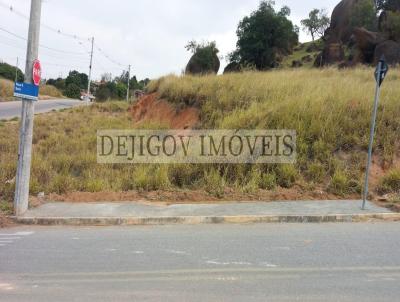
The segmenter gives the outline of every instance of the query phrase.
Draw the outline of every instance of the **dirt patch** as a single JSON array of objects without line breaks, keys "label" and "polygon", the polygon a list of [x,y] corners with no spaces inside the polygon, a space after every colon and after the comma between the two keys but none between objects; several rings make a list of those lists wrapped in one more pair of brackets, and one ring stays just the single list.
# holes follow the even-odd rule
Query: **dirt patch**
[{"label": "dirt patch", "polygon": [[194,107],[178,108],[174,107],[174,105],[164,100],[158,98],[158,94],[155,93],[148,95],[141,98],[131,109],[131,113],[135,123],[138,126],[148,123],[154,123],[156,122],[171,129],[190,129],[195,127],[200,122],[200,111]]},{"label": "dirt patch", "polygon": [[2,213],[0,211],[0,228],[10,227],[10,226],[14,225],[14,223]]},{"label": "dirt patch", "polygon": [[[146,192],[133,191],[125,192],[105,192],[91,193],[75,192],[62,195],[54,194],[47,196],[46,201],[73,202],[134,202],[166,205],[164,204],[179,204],[218,203],[241,202],[268,201],[285,201],[308,200],[339,200],[344,198],[318,190],[308,192],[297,186],[290,189],[285,189],[281,188],[273,191],[260,190],[255,193],[243,193],[227,187],[223,198],[218,198],[202,190],[163,191],[163,190]],[[356,196],[346,196],[346,199],[357,199]]]}]

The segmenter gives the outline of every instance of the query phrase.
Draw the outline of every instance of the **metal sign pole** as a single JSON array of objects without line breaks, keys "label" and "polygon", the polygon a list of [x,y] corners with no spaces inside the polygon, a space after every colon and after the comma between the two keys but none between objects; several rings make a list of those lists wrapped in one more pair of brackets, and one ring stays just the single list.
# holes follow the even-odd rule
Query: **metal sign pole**
[{"label": "metal sign pole", "polygon": [[372,161],[373,146],[375,133],[377,113],[378,109],[380,94],[380,86],[384,78],[383,70],[385,64],[384,60],[380,60],[378,65],[376,83],[377,81],[376,89],[374,105],[373,113],[372,117],[370,133],[370,137],[368,153],[368,159],[366,171],[364,191],[363,194],[363,200],[362,209],[365,210],[368,197],[369,185],[369,179],[370,169]]}]

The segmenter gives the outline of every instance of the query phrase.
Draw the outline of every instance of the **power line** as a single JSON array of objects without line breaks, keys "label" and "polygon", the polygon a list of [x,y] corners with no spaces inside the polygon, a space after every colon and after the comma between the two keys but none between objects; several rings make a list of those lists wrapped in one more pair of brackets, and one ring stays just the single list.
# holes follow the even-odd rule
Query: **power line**
[{"label": "power line", "polygon": [[113,59],[108,55],[96,44],[94,45],[96,45],[96,49],[107,59],[112,63],[121,67],[125,67],[128,65],[120,63]]},{"label": "power line", "polygon": [[[81,37],[77,35],[68,33],[61,30],[48,25],[43,23],[41,23],[41,26],[62,36],[63,36],[74,39],[83,40],[87,40],[88,38]],[[14,8],[12,5],[8,5],[1,1],[0,2],[0,6],[9,11],[24,19],[29,20],[29,16],[26,15],[22,13],[15,9]]]},{"label": "power line", "polygon": [[[47,29],[60,35],[77,40],[79,40],[82,42],[87,42],[91,39],[89,38],[85,38],[75,34],[67,33],[61,30],[48,25],[43,23],[41,23],[42,26]],[[108,60],[115,65],[126,68],[127,64],[123,64],[112,58],[108,54],[103,51],[99,45],[95,44],[96,48],[97,51]],[[19,16],[28,20],[29,20],[29,17],[18,11],[14,9],[13,5],[8,5],[1,1],[0,2],[0,6]]]},{"label": "power line", "polygon": [[[41,44],[39,46],[44,49],[45,49],[61,53],[65,54],[80,55],[86,55],[86,53],[80,52],[76,52],[66,51],[54,48]],[[26,38],[12,32],[4,28],[0,27],[0,31],[2,31],[15,37],[22,40],[27,41],[27,39]]]}]

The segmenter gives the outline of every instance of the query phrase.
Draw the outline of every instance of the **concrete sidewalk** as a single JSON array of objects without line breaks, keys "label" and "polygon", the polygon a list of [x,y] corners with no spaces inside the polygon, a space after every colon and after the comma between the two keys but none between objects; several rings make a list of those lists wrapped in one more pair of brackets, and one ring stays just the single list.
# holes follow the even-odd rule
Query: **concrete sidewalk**
[{"label": "concrete sidewalk", "polygon": [[181,224],[226,223],[258,223],[281,222],[356,222],[377,219],[385,220],[400,219],[400,213],[394,213],[387,209],[368,203],[366,211],[361,210],[361,201],[295,201],[291,202],[268,202],[246,203],[214,204],[188,204],[163,206],[132,203],[49,203],[28,211],[24,216],[15,218],[17,222],[28,224],[51,225],[148,225]]}]

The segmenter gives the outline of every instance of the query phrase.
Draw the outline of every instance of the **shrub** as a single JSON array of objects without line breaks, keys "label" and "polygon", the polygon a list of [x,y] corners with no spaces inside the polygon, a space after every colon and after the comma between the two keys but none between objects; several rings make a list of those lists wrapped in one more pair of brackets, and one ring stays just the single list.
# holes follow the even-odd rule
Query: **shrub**
[{"label": "shrub", "polygon": [[265,173],[267,174],[263,174],[262,177],[261,181],[260,186],[262,189],[271,190],[275,189],[277,185],[276,175],[272,173]]},{"label": "shrub", "polygon": [[390,171],[381,179],[378,187],[378,191],[381,193],[399,193],[400,191],[400,169],[395,169]]},{"label": "shrub", "polygon": [[215,168],[211,168],[211,170],[207,171],[204,172],[204,189],[209,193],[214,196],[218,198],[222,198],[224,195],[225,191],[226,181],[224,176],[221,176],[220,172],[216,169]]},{"label": "shrub", "polygon": [[347,194],[361,193],[361,182],[353,176],[348,176],[350,175],[346,172],[342,170],[338,169],[332,177],[331,181],[329,185],[329,191],[337,195],[344,196]]},{"label": "shrub", "polygon": [[65,93],[66,96],[73,99],[79,99],[81,96],[81,91],[79,86],[73,83],[67,86]]},{"label": "shrub", "polygon": [[296,181],[298,176],[298,172],[294,165],[286,164],[282,165],[280,165],[277,170],[277,183],[282,187],[286,188],[290,188],[294,185]]},{"label": "shrub", "polygon": [[[16,69],[15,66],[12,66],[6,63],[0,63],[0,77],[13,81],[15,80],[16,73]],[[24,75],[22,71],[18,68],[18,76],[17,81],[22,82],[24,79]]]},{"label": "shrub", "polygon": [[314,163],[309,164],[306,173],[308,179],[314,182],[322,182],[324,179],[326,175],[326,167],[322,164],[318,162],[314,162]]}]

